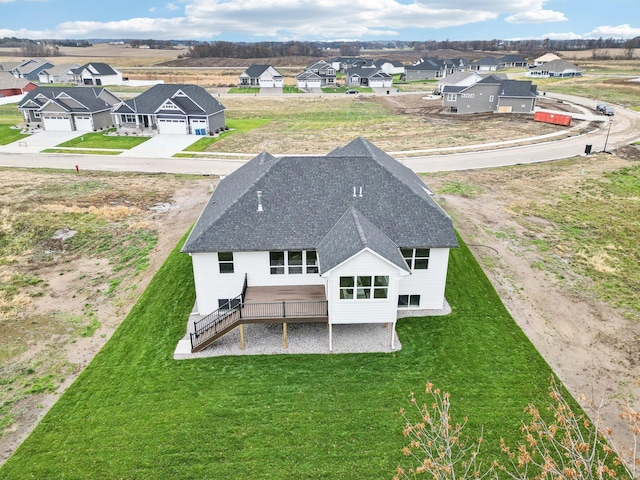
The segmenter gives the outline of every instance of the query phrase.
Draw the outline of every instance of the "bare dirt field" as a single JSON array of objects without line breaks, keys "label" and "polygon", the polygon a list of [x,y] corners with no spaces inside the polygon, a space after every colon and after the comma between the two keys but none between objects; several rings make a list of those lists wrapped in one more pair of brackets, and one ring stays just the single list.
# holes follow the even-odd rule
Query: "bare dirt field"
[{"label": "bare dirt field", "polygon": [[0,212],[0,327],[3,337],[0,346],[0,423],[3,433],[0,437],[0,463],[4,462],[111,336],[175,245],[197,218],[217,180],[209,177],[187,178],[159,175],[74,174],[0,169]]},{"label": "bare dirt field", "polygon": [[606,402],[603,411],[606,425],[612,427],[618,446],[632,447],[632,437],[627,424],[618,417],[625,406],[629,405],[637,411],[640,407],[640,324],[631,317],[639,312],[613,307],[598,297],[595,282],[582,274],[570,257],[580,254],[580,245],[573,245],[573,251],[558,244],[547,249],[548,238],[558,227],[546,219],[532,215],[530,205],[539,202],[556,202],[561,195],[573,195],[591,180],[600,181],[606,173],[640,165],[640,150],[628,146],[619,156],[603,155],[533,166],[446,173],[425,177],[427,184],[436,191],[450,189],[451,185],[464,186],[459,193],[437,195],[439,202],[453,218],[457,228],[486,272],[515,320],[570,391],[586,407],[591,400]]}]

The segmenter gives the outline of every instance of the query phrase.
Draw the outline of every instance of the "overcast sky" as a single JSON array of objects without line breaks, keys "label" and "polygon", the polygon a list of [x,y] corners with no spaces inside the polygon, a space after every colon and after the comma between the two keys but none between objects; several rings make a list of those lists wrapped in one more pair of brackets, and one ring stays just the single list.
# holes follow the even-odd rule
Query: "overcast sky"
[{"label": "overcast sky", "polygon": [[221,40],[233,41],[344,40],[449,40],[509,39],[630,38],[640,35],[640,5],[637,0],[230,0],[176,0],[169,2],[144,0],[0,0],[0,37],[53,38],[62,39],[115,38]]}]

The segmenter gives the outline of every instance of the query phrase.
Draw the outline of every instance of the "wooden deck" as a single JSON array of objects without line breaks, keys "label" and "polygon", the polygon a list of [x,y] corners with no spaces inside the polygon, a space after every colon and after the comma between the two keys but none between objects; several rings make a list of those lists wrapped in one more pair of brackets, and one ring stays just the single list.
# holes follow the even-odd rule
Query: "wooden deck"
[{"label": "wooden deck", "polygon": [[258,303],[290,301],[326,301],[325,285],[305,285],[297,286],[287,285],[285,286],[248,286],[245,295],[244,303]]},{"label": "wooden deck", "polygon": [[240,326],[242,350],[244,347],[244,341],[242,325],[252,323],[278,323],[283,324],[285,349],[286,347],[286,323],[328,323],[328,306],[324,285],[309,285],[305,286],[255,287],[246,287],[244,302],[238,301],[237,305],[232,305],[227,309],[222,308],[199,320],[194,322],[191,338],[192,353],[202,350],[219,338],[235,328]]}]

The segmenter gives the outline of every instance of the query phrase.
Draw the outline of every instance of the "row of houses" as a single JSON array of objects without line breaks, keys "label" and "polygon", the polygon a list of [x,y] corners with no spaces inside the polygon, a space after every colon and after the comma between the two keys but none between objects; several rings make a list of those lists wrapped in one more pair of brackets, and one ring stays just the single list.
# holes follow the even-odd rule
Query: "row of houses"
[{"label": "row of houses", "polygon": [[[582,75],[582,69],[552,54],[548,54],[535,60],[533,65],[529,65],[528,61],[520,55],[507,55],[501,58],[485,57],[473,62],[460,58],[447,59],[431,58],[422,58],[412,65],[405,66],[401,62],[384,59],[373,60],[356,57],[336,57],[330,61],[319,60],[305,68],[303,72],[296,76],[296,85],[298,89],[307,90],[337,86],[336,76],[337,72],[345,73],[345,87],[359,87],[388,88],[393,86],[393,75],[399,74],[401,80],[409,82],[439,79],[461,72],[491,73],[508,68],[530,68],[526,75],[537,77],[566,77]],[[283,88],[284,84],[284,76],[272,65],[252,65],[239,76],[239,87]]]},{"label": "row of houses", "polygon": [[50,60],[34,58],[13,62],[0,62],[0,72],[6,72],[19,79],[23,79],[41,84],[60,83],[95,86],[120,84],[123,80],[122,73],[108,64],[100,62],[94,62],[81,65],[75,63],[54,65]]},{"label": "row of houses", "polygon": [[225,108],[217,100],[201,87],[195,85],[175,84],[158,84],[134,98],[124,101],[104,87],[59,87],[41,86],[27,93],[18,106],[29,129],[33,131],[38,129],[58,131],[96,131],[116,127],[120,133],[153,134],[179,134],[210,135],[226,129]]},{"label": "row of houses", "polygon": [[[337,86],[335,65],[323,60],[318,60],[304,69],[304,71],[296,76],[296,85],[299,90],[310,90],[324,88],[329,88]],[[389,88],[392,86],[392,76],[378,67],[360,66],[351,66],[347,71],[345,77],[345,87]],[[257,65],[253,64],[239,76],[239,87],[282,88],[284,84],[284,76],[277,69],[270,65]]]}]

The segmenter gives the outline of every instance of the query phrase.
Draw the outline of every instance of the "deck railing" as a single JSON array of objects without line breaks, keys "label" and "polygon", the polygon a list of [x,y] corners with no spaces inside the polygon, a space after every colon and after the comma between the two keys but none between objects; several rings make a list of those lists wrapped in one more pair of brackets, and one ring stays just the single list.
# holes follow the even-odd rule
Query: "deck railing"
[{"label": "deck railing", "polygon": [[194,332],[190,334],[192,351],[206,343],[214,340],[237,325],[244,323],[250,323],[262,320],[277,320],[282,322],[288,318],[297,319],[328,316],[328,301],[295,301],[252,303],[242,303],[242,294],[229,302],[225,307],[215,311],[198,321],[194,322]]}]

